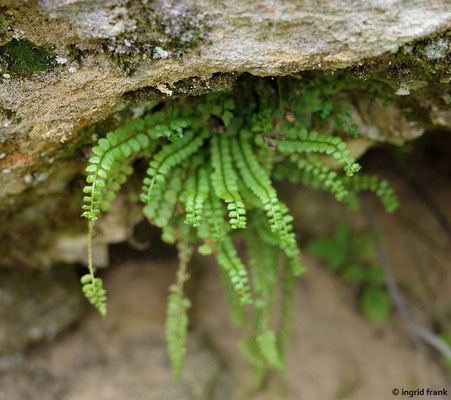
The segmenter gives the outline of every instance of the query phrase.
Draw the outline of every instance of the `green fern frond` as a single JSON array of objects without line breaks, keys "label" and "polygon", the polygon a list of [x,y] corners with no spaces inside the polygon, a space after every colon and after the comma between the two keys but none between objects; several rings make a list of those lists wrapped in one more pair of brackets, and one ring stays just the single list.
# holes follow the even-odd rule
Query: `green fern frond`
[{"label": "green fern frond", "polygon": [[220,267],[220,276],[223,283],[224,290],[227,303],[229,311],[229,317],[230,321],[233,325],[242,329],[245,329],[247,322],[247,310],[244,304],[240,300],[230,280],[228,272],[224,269]]},{"label": "green fern frond", "polygon": [[157,125],[153,127],[153,131],[154,131],[157,138],[163,137],[167,139],[172,142],[178,142],[183,138],[183,134],[184,130],[188,125],[187,121],[183,119],[176,119],[171,121],[167,124]]},{"label": "green fern frond", "polygon": [[196,134],[192,131],[188,131],[180,141],[168,145],[164,145],[160,151],[153,157],[146,172],[147,176],[143,180],[142,192],[140,196],[140,200],[145,203],[150,203],[153,199],[153,191],[158,188],[159,185],[164,182],[171,169],[178,165],[197,151],[202,145],[208,133],[206,131]]},{"label": "green fern frond", "polygon": [[291,222],[292,218],[288,213],[287,207],[278,199],[277,194],[268,176],[258,162],[252,149],[250,142],[247,138],[250,135],[246,132],[242,132],[238,138],[231,139],[233,153],[236,164],[244,183],[254,194],[261,202],[266,213],[271,230],[277,234],[279,238],[279,247],[285,252],[292,262],[293,272],[298,275],[302,273],[303,269],[300,264],[300,252],[297,245]]},{"label": "green fern frond", "polygon": [[281,358],[277,345],[277,338],[275,333],[271,330],[266,330],[260,334],[256,337],[256,341],[260,351],[263,357],[269,366],[281,371],[285,369],[285,366]]},{"label": "green fern frond", "polygon": [[99,278],[95,278],[94,275],[86,274],[81,277],[82,291],[85,296],[89,301],[99,312],[104,318],[107,313],[107,307],[106,303],[107,299],[107,293],[103,286],[103,281]]},{"label": "green fern frond", "polygon": [[243,182],[246,186],[261,202],[267,214],[271,228],[274,232],[278,232],[283,229],[282,216],[278,205],[279,201],[275,190],[273,187],[269,178],[256,159],[249,142],[245,139],[245,135],[241,134],[238,138],[233,138],[231,141],[234,159]]},{"label": "green fern frond", "polygon": [[255,337],[246,337],[241,339],[238,345],[239,349],[241,353],[244,357],[251,365],[253,369],[254,373],[256,379],[257,387],[261,387],[263,383],[265,377],[266,367],[265,362],[260,351],[260,349],[256,341]]},{"label": "green fern frond", "polygon": [[99,207],[102,212],[106,212],[109,210],[111,203],[116,199],[116,194],[127,180],[129,176],[133,175],[133,167],[126,163],[114,163],[110,171],[109,176],[103,189],[100,198],[100,202]]},{"label": "green fern frond", "polygon": [[182,188],[182,168],[174,168],[171,172],[167,181],[166,181],[156,189],[154,194],[155,196],[153,201],[144,206],[143,211],[144,216],[153,222],[158,227],[163,228],[169,224],[169,222],[174,215],[175,207],[179,199]]},{"label": "green fern frond", "polygon": [[[246,236],[246,246],[248,253],[248,259],[252,274],[252,281],[255,294],[255,298],[253,314],[253,326],[254,332],[252,336],[259,350],[260,356],[265,365],[277,369],[282,370],[284,366],[278,353],[277,342],[275,333],[270,328],[270,322],[273,311],[275,292],[277,287],[278,269],[278,259],[281,251],[276,247],[268,245],[262,246],[256,233],[251,231]],[[254,358],[258,354],[254,352]]]},{"label": "green fern frond", "polygon": [[378,176],[369,174],[364,174],[351,177],[342,177],[342,181],[344,185],[350,191],[355,193],[361,191],[370,191],[376,194],[380,199],[385,208],[386,211],[390,213],[396,211],[399,207],[399,200],[393,188],[392,188],[387,180],[379,178]]},{"label": "green fern frond", "polygon": [[[251,269],[253,287],[255,292],[256,300],[256,307],[263,303],[271,304],[275,294],[278,271],[278,260],[280,255],[280,251],[277,247],[278,243],[277,239],[273,244],[267,244],[262,245],[261,239],[255,227],[245,235],[246,247],[249,265]],[[268,315],[272,314],[268,309],[266,313]],[[258,298],[263,300],[257,304]],[[254,224],[255,217],[251,221]]]},{"label": "green fern frond", "polygon": [[213,192],[210,187],[209,192],[205,206],[205,220],[208,227],[208,237],[201,238],[205,240],[210,240],[215,243],[219,242],[224,239],[227,233],[227,226],[224,220],[225,212],[224,208],[220,201],[218,197],[215,196]]},{"label": "green fern frond", "polygon": [[218,263],[227,273],[231,283],[238,297],[241,304],[250,304],[252,301],[247,270],[237,253],[232,241],[228,236],[218,244],[216,258]]},{"label": "green fern frond", "polygon": [[81,277],[82,291],[84,295],[89,301],[99,312],[104,318],[107,313],[107,293],[103,286],[103,282],[100,278],[96,278],[94,275],[93,261],[92,248],[93,232],[94,226],[94,221],[90,220],[88,226],[88,263],[89,273],[84,275]]},{"label": "green fern frond", "polygon": [[256,157],[259,163],[267,175],[271,175],[272,172],[276,161],[276,151],[273,149],[271,149],[267,146],[259,146],[256,150]]},{"label": "green fern frond", "polygon": [[187,268],[192,252],[192,248],[183,242],[179,242],[179,268],[177,274],[177,281],[169,289],[170,292],[168,297],[166,327],[166,339],[168,351],[172,367],[174,382],[178,381],[184,361],[186,352],[186,338],[188,327],[188,321],[187,310],[191,307],[191,302],[184,296],[183,292],[184,282],[188,279]]},{"label": "green fern frond", "polygon": [[253,227],[258,238],[263,244],[271,246],[279,246],[279,241],[278,236],[271,230],[268,224],[268,221],[263,211],[258,209],[252,211],[252,215],[250,216],[252,227]]},{"label": "green fern frond", "polygon": [[186,186],[186,190],[187,192],[185,202],[185,223],[192,226],[197,226],[201,223],[205,202],[209,193],[209,179],[206,168],[201,167],[189,178],[187,179]]},{"label": "green fern frond", "polygon": [[93,221],[97,220],[100,213],[100,204],[108,200],[104,198],[105,193],[104,189],[111,175],[111,171],[115,163],[123,163],[141,150],[145,148],[149,145],[149,136],[144,131],[144,121],[137,119],[123,128],[107,134],[105,138],[99,139],[98,144],[92,150],[94,154],[89,160],[89,164],[86,170],[88,173],[86,180],[86,184],[83,190],[84,194],[83,200],[84,204],[82,207],[83,211],[82,216]]},{"label": "green fern frond", "polygon": [[295,153],[322,153],[330,156],[336,161],[339,166],[342,166],[347,176],[352,176],[360,170],[361,166],[350,156],[350,152],[347,148],[346,143],[336,136],[321,134],[315,131],[308,131],[304,129],[298,130],[292,128],[287,130],[287,138],[282,140],[280,139],[274,139],[274,142],[280,152],[287,155]]},{"label": "green fern frond", "polygon": [[232,165],[232,157],[230,153],[230,147],[229,140],[225,134],[220,136],[214,136],[211,140],[211,160],[213,171],[211,178],[213,187],[217,196],[226,202],[228,211],[229,221],[232,229],[242,229],[246,227],[246,210],[238,189],[237,182],[237,177]]},{"label": "green fern frond", "polygon": [[291,335],[292,328],[296,303],[296,285],[298,280],[291,272],[291,268],[288,264],[284,264],[282,280],[282,296],[280,310],[280,317],[277,332],[277,347],[283,363],[284,361],[284,357]]},{"label": "green fern frond", "polygon": [[349,192],[344,184],[341,176],[336,171],[332,171],[330,167],[326,165],[317,157],[311,154],[304,157],[295,154],[290,157],[290,161],[294,162],[302,173],[301,174],[301,182],[309,186],[326,190],[333,194],[338,201],[342,201],[349,196]]}]

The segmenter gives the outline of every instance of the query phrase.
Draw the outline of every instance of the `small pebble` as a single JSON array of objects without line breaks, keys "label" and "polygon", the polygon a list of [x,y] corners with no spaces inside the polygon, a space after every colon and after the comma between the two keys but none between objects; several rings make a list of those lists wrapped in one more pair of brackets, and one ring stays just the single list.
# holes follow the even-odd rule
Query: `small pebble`
[{"label": "small pebble", "polygon": [[67,58],[61,57],[56,57],[56,62],[59,64],[66,64],[67,60]]},{"label": "small pebble", "polygon": [[410,89],[408,87],[404,86],[400,86],[396,92],[395,93],[396,95],[401,96],[406,96],[410,94]]}]

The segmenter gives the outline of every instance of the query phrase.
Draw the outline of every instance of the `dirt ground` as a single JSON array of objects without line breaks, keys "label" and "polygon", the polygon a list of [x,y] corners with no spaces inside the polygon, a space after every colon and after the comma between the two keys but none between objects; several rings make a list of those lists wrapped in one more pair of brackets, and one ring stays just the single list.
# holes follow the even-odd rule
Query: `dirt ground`
[{"label": "dirt ground", "polygon": [[0,400],[170,400],[174,399],[221,400],[267,399],[320,400],[382,400],[394,398],[391,393],[393,388],[408,389],[427,387],[439,389],[449,384],[437,361],[424,347],[415,345],[402,323],[396,316],[384,328],[374,328],[355,311],[348,288],[312,259],[306,258],[310,270],[301,283],[294,334],[288,353],[288,372],[284,375],[273,373],[262,391],[255,390],[251,373],[247,364],[237,350],[238,332],[230,326],[216,267],[206,264],[196,286],[191,289],[195,295],[192,313],[192,324],[188,354],[181,382],[177,387],[172,384],[164,340],[165,293],[175,274],[175,260],[153,263],[138,261],[116,266],[107,277],[106,284],[110,294],[108,319],[103,320],[91,309],[81,322],[50,345],[42,345],[29,351],[22,363],[0,376]]}]

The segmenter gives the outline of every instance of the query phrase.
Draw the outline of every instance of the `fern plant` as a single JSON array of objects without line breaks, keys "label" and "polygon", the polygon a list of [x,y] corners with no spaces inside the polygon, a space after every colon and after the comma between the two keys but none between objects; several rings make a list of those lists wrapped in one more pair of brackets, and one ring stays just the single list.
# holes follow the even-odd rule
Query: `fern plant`
[{"label": "fern plant", "polygon": [[[134,159],[150,157],[139,198],[143,204],[143,215],[153,224],[161,228],[163,241],[176,244],[179,250],[180,265],[175,284],[170,287],[168,299],[166,333],[168,349],[175,380],[179,378],[184,358],[190,303],[183,290],[192,249],[198,244],[200,254],[213,254],[216,258],[230,308],[232,322],[244,331],[240,348],[261,380],[268,369],[284,370],[284,351],[288,343],[293,316],[296,281],[305,271],[288,207],[279,199],[273,180],[286,177],[330,192],[339,200],[353,207],[357,205],[357,191],[371,190],[380,197],[387,211],[392,212],[399,206],[396,195],[385,180],[359,173],[361,168],[347,148],[345,136],[356,134],[356,128],[349,119],[349,108],[336,105],[333,96],[348,87],[355,89],[358,85],[355,81],[326,78],[307,81],[278,81],[278,91],[269,81],[261,81],[238,96],[228,93],[214,93],[204,97],[163,104],[161,110],[128,122],[120,129],[107,133],[92,150],[84,192],[82,217],[89,219],[88,242],[89,273],[81,278],[85,295],[102,315],[106,316],[106,292],[99,277],[95,276],[92,261],[92,240],[96,222],[109,207],[121,187],[132,174]],[[244,234],[248,255],[248,268],[236,249],[233,236]],[[277,288],[281,289],[280,304],[275,301]],[[332,161],[343,173],[331,168]],[[323,121],[328,118],[333,122],[325,126]],[[290,89],[287,96],[283,96],[286,86]],[[368,89],[369,83],[362,83],[363,89]],[[274,314],[279,314],[279,321],[274,320]]]}]

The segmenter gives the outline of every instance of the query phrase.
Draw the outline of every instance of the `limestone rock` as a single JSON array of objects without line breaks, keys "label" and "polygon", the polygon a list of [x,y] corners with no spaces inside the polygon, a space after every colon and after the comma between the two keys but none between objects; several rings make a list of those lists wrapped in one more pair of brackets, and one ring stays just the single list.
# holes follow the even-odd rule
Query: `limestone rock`
[{"label": "limestone rock", "polygon": [[[400,143],[418,136],[426,129],[436,126],[447,128],[451,126],[449,110],[450,40],[448,29],[451,21],[451,8],[446,0],[374,0],[370,1],[342,0],[331,2],[315,0],[299,1],[274,0],[254,1],[229,0],[222,2],[215,0],[188,1],[144,0],[0,0],[0,209],[4,211],[0,220],[6,228],[0,234],[10,236],[13,229],[10,217],[17,212],[33,226],[38,226],[32,214],[54,227],[68,211],[78,209],[78,202],[67,203],[68,188],[76,189],[75,175],[81,176],[83,164],[79,151],[74,158],[74,149],[90,143],[96,136],[88,127],[138,102],[198,94],[230,87],[241,74],[248,73],[263,76],[286,75],[312,69],[330,71],[346,68],[349,74],[362,79],[373,78],[386,82],[399,96],[399,101],[389,111],[359,95],[356,100],[360,105],[356,117],[363,135],[372,140]],[[366,149],[359,141],[358,153]]]},{"label": "limestone rock", "polygon": [[47,271],[29,270],[1,271],[0,298],[0,369],[16,362],[24,348],[31,344],[54,339],[57,334],[66,329],[79,318],[82,308],[82,297],[80,293],[78,279],[74,269],[69,267],[59,266]]}]

